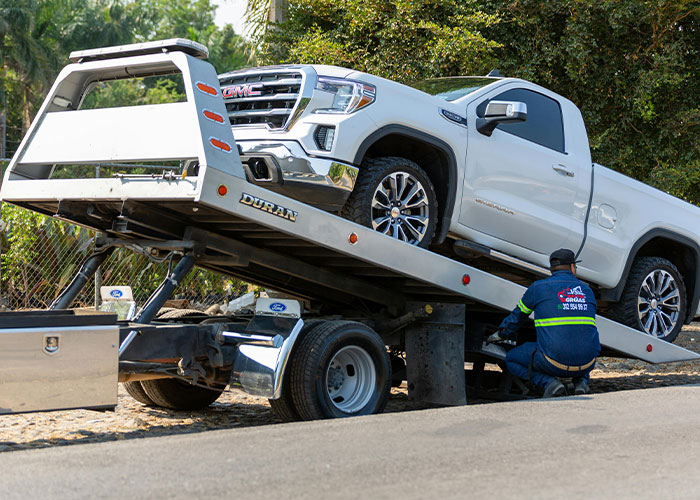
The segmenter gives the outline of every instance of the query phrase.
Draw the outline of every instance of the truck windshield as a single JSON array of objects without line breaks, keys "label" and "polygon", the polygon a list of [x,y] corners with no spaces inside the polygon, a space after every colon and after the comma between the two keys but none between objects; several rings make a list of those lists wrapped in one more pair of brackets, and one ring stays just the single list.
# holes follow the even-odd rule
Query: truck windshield
[{"label": "truck windshield", "polygon": [[440,78],[424,80],[408,84],[412,87],[447,101],[454,101],[463,97],[483,87],[499,80],[499,78],[483,77],[448,77],[444,78]]}]

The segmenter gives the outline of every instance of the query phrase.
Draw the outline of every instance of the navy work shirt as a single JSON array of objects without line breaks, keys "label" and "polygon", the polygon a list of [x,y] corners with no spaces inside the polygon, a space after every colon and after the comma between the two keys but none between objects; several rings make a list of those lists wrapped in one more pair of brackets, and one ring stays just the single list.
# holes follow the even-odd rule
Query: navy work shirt
[{"label": "navy work shirt", "polygon": [[560,363],[571,366],[582,366],[594,359],[600,352],[599,335],[595,324],[596,302],[591,288],[578,279],[568,270],[554,271],[551,277],[534,282],[527,290],[517,306],[499,327],[501,337],[506,338],[516,332],[533,311],[536,330],[538,350]]}]

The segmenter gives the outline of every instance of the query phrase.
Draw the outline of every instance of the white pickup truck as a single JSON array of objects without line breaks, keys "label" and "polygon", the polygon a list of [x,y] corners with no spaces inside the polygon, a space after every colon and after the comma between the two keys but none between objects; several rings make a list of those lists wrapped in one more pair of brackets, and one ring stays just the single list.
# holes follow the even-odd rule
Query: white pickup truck
[{"label": "white pickup truck", "polygon": [[[571,101],[533,83],[499,75],[434,79],[407,86],[365,73],[332,66],[292,65],[246,69],[219,75],[222,92],[249,181],[331,211],[412,244],[468,255],[465,250],[479,249],[515,269],[533,268],[535,275],[545,273],[550,252],[561,247],[573,248],[581,260],[578,275],[594,285],[603,313],[657,337],[673,342],[683,324],[698,315],[700,246],[700,210],[690,204],[592,162],[586,130],[580,111]],[[462,247],[449,245],[455,239]]]}]

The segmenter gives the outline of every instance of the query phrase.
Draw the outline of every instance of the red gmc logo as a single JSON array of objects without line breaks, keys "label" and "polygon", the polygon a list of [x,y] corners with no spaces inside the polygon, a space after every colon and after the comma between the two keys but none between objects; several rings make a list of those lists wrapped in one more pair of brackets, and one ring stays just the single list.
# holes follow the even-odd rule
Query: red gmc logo
[{"label": "red gmc logo", "polygon": [[259,83],[257,84],[247,84],[237,85],[226,87],[222,90],[222,94],[224,98],[229,98],[260,96],[261,94],[260,90],[263,86],[263,84]]}]

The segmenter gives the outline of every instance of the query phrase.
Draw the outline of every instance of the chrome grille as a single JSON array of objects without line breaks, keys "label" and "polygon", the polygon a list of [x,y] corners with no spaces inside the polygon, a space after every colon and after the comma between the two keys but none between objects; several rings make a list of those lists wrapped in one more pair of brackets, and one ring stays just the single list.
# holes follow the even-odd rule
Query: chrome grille
[{"label": "chrome grille", "polygon": [[245,126],[265,124],[272,129],[282,129],[287,124],[298,101],[302,84],[302,74],[295,71],[248,73],[220,75],[219,80],[230,121],[232,126]]}]

